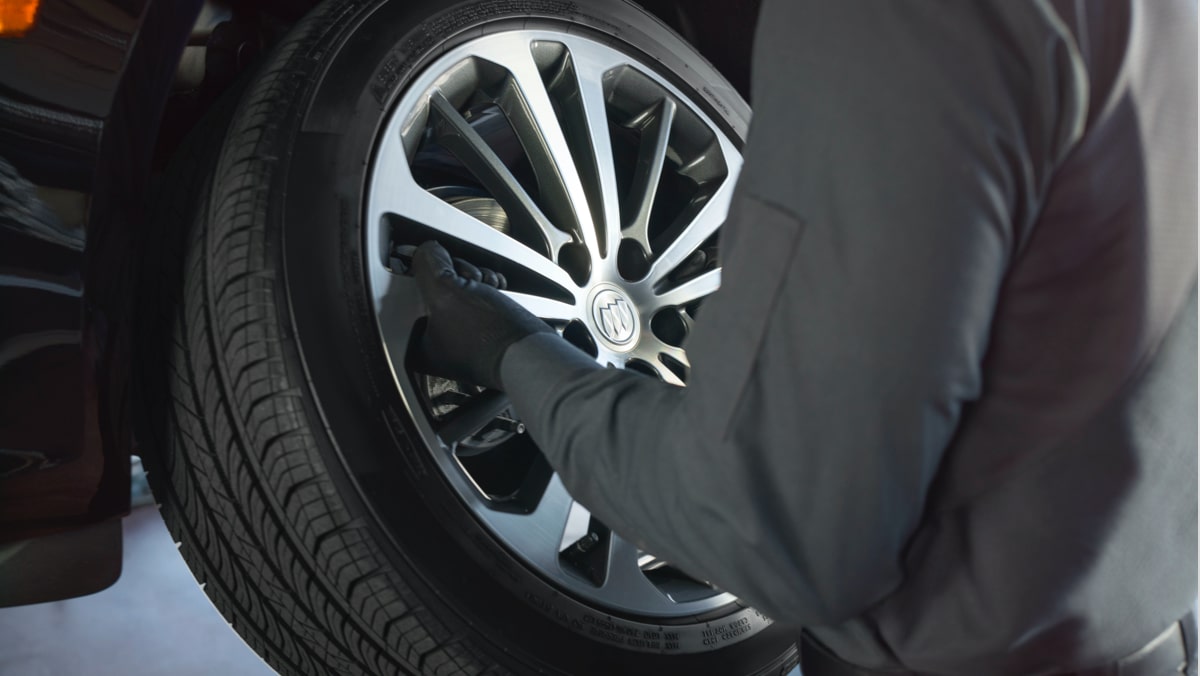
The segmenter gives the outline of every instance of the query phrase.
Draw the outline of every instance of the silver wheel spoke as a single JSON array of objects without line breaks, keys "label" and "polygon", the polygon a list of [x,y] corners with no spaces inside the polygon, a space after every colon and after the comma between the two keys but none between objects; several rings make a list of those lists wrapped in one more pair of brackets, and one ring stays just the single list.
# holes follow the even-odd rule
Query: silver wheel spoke
[{"label": "silver wheel spoke", "polygon": [[445,97],[439,90],[431,93],[430,102],[431,111],[447,126],[438,136],[440,142],[450,150],[479,180],[505,211],[509,219],[522,231],[536,231],[541,238],[551,259],[557,261],[559,251],[563,245],[574,240],[571,235],[553,226],[544,214],[497,155]]},{"label": "silver wheel spoke", "polygon": [[671,347],[671,348],[662,352],[662,354],[673,358],[685,367],[690,368],[690,363],[687,358],[685,352],[680,348]]},{"label": "silver wheel spoke", "polygon": [[604,74],[617,64],[591,50],[577,50],[572,53],[577,69],[579,92],[586,118],[589,142],[593,150],[602,201],[604,220],[604,252],[609,259],[615,261],[616,252],[622,237],[620,207],[615,168],[613,162],[613,151],[608,125],[608,119],[603,80]]},{"label": "silver wheel spoke", "polygon": [[665,363],[664,358],[669,358],[685,368],[690,369],[690,362],[684,349],[664,343],[659,340],[654,347],[658,352],[655,366],[666,382],[679,386],[685,385],[677,374]]},{"label": "silver wheel spoke", "polygon": [[[407,164],[392,161],[385,167],[381,167],[383,175],[376,181],[388,187],[376,193],[374,218],[378,219],[387,214],[394,214],[426,226],[439,233],[489,251],[569,291],[578,287],[565,270],[543,255],[520,242],[504,234],[428,192],[416,183]],[[392,142],[398,147],[402,144],[397,136]]]},{"label": "silver wheel spoke", "polygon": [[515,292],[505,291],[505,295],[539,318],[554,322],[566,322],[579,318],[579,310],[575,305],[539,296]]},{"label": "silver wheel spoke", "polygon": [[684,366],[690,368],[690,362],[687,357],[684,349],[658,341],[658,345],[655,346],[660,356],[667,356]]},{"label": "silver wheel spoke", "polygon": [[410,340],[416,321],[423,313],[422,304],[415,280],[411,278],[392,274],[380,265],[371,271],[378,278],[377,289],[383,291],[376,296],[376,310],[381,332],[389,357],[393,362],[393,369],[399,371],[403,369],[403,361],[407,353]]},{"label": "silver wheel spoke", "polygon": [[508,545],[532,558],[533,563],[544,570],[559,569],[558,556],[559,546],[575,501],[571,497],[556,474],[551,479],[535,508],[528,514],[494,511],[489,513],[489,519],[495,528],[504,534]]},{"label": "silver wheel spoke", "polygon": [[[544,535],[551,541],[557,538],[563,531],[572,507],[575,503],[560,480],[556,473],[551,480],[534,511],[524,518],[534,523],[526,523],[524,527],[544,531]],[[558,551],[553,542],[547,551],[552,553]]]},{"label": "silver wheel spoke", "polygon": [[588,534],[591,520],[591,515],[589,510],[578,502],[572,502],[568,513],[568,517],[564,525],[563,532],[558,549],[560,553],[572,546]]},{"label": "silver wheel spoke", "polygon": [[667,607],[674,605],[642,572],[639,564],[642,553],[636,545],[614,533],[610,541],[608,567],[602,589],[619,602],[636,603],[643,606],[649,603]]},{"label": "silver wheel spoke", "polygon": [[691,335],[694,329],[695,321],[685,310],[678,310],[677,312],[679,320],[682,324],[684,328],[684,335]]},{"label": "silver wheel spoke", "polygon": [[585,192],[564,133],[527,41],[519,40],[510,44],[498,41],[495,48],[481,51],[480,56],[507,68],[511,75],[504,93],[496,100],[508,117],[529,156],[545,198],[552,203],[557,202],[558,216],[571,218],[594,261],[600,260],[596,229],[592,221]]},{"label": "silver wheel spoke", "polygon": [[655,310],[667,307],[681,307],[701,299],[715,292],[719,289],[721,281],[721,272],[719,268],[705,272],[698,276],[664,292],[655,296],[656,305],[648,309]]},{"label": "silver wheel spoke", "polygon": [[685,382],[659,359],[655,359],[651,365],[662,379],[669,384],[679,387],[685,387]]},{"label": "silver wheel spoke", "polygon": [[666,158],[671,128],[675,115],[676,105],[671,99],[665,98],[639,123],[643,126],[642,141],[629,198],[632,207],[629,221],[624,224],[626,235],[638,242],[649,256],[651,251],[648,231],[649,221]]},{"label": "silver wheel spoke", "polygon": [[690,368],[690,364],[685,351],[681,348],[667,344],[656,336],[651,335],[642,338],[638,345],[630,354],[631,358],[652,369],[662,381],[681,387],[685,386],[684,380],[674,371],[667,364],[663,359],[664,355],[685,368]]},{"label": "silver wheel spoke", "polygon": [[714,194],[696,211],[695,215],[675,240],[671,242],[653,262],[648,277],[651,283],[657,284],[714,234],[723,223],[726,217],[736,182],[732,175],[725,178]]}]

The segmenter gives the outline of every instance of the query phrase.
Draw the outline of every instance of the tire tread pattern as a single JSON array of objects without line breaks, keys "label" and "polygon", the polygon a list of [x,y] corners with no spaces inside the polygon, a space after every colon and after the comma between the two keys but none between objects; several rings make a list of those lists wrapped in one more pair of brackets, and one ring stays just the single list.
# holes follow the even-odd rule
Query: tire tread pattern
[{"label": "tire tread pattern", "polygon": [[[467,640],[462,626],[452,628],[424,604],[341,501],[328,475],[303,411],[299,382],[288,370],[281,344],[287,334],[277,308],[279,275],[267,245],[268,200],[272,181],[278,179],[279,149],[288,131],[285,108],[295,105],[319,61],[319,49],[345,21],[339,20],[369,4],[360,0],[343,0],[325,5],[300,23],[257,75],[226,125],[233,102],[224,101],[190,137],[172,164],[155,213],[159,241],[148,246],[164,262],[147,265],[146,279],[155,287],[153,321],[167,350],[155,350],[146,339],[144,377],[153,382],[156,366],[167,374],[169,401],[160,403],[170,421],[146,460],[164,518],[185,559],[222,615],[269,665],[284,674],[433,674],[444,676],[508,673],[488,660]],[[214,168],[213,148],[222,148]]]}]

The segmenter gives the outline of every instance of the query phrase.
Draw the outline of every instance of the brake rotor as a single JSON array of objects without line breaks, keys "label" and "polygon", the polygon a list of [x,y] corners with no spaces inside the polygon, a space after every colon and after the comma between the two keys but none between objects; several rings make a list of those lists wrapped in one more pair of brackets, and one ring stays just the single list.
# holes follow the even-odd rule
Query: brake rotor
[{"label": "brake rotor", "polygon": [[448,199],[448,203],[454,206],[461,211],[475,218],[501,233],[506,235],[510,234],[510,223],[506,212],[494,198],[483,196],[461,196]]}]

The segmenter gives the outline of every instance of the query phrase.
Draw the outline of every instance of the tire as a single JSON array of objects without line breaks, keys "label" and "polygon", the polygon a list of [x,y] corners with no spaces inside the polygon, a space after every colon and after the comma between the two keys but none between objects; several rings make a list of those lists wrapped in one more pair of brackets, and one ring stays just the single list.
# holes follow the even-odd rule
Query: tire
[{"label": "tire", "polygon": [[[669,628],[650,618],[611,612],[563,591],[525,564],[486,530],[439,470],[393,378],[370,297],[362,215],[374,144],[397,98],[436,56],[479,35],[521,27],[586,33],[636,51],[697,100],[733,139],[742,139],[749,118],[744,104],[705,61],[651,16],[622,0],[474,0],[449,7],[437,0],[335,0],[320,6],[293,29],[249,84],[231,115],[217,110],[188,140],[169,173],[157,219],[162,239],[147,244],[154,263],[144,268],[142,419],[143,453],[168,527],[181,544],[180,551],[219,610],[266,662],[283,674],[784,674],[797,662],[791,634],[737,603],[706,616],[675,618]],[[715,637],[712,646],[677,651],[656,634],[668,630]],[[738,637],[754,617],[754,635]]]}]

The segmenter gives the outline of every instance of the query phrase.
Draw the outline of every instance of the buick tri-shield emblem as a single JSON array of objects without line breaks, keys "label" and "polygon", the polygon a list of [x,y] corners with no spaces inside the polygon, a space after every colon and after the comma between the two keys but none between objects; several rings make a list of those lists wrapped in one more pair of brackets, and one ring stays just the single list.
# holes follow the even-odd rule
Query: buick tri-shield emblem
[{"label": "buick tri-shield emblem", "polygon": [[634,337],[636,329],[636,320],[631,303],[614,290],[606,289],[597,295],[593,302],[593,316],[596,326],[605,339],[616,345],[623,345],[629,343]]}]

